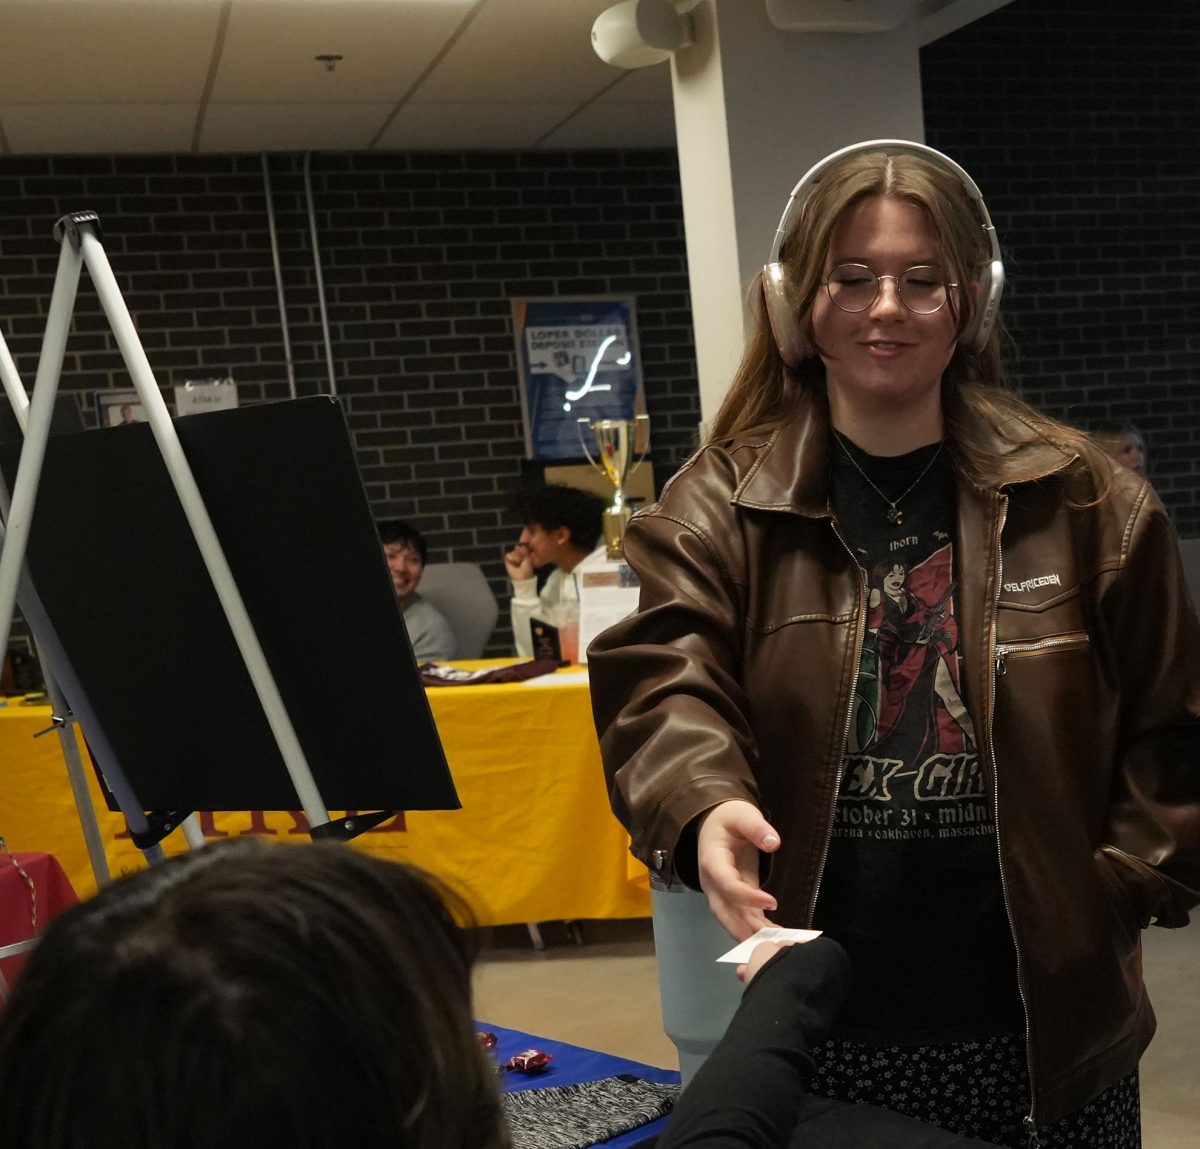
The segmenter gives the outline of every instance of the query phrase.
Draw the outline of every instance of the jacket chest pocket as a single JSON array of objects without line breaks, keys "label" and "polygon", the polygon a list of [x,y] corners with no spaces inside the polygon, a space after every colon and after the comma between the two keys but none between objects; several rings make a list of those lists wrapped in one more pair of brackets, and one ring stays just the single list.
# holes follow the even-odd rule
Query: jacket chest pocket
[{"label": "jacket chest pocket", "polygon": [[1045,674],[1080,667],[1079,656],[1090,657],[1092,644],[1086,621],[1086,608],[1082,589],[1070,571],[1065,578],[1056,576],[1030,579],[1017,583],[1006,583],[998,603],[995,654],[995,672],[1002,676],[1016,669],[1032,673],[1035,681]]},{"label": "jacket chest pocket", "polygon": [[1086,631],[1077,630],[1071,632],[1024,640],[998,641],[995,650],[995,668],[998,675],[1006,675],[1010,662],[1032,658],[1044,657],[1048,655],[1088,651],[1090,647],[1090,637]]},{"label": "jacket chest pocket", "polygon": [[745,624],[752,634],[764,637],[808,623],[844,624],[854,619],[860,603],[861,574],[851,557],[826,528],[818,537],[812,525],[802,524],[807,534],[802,533],[801,542],[788,535],[766,540],[760,551],[747,566],[755,572],[746,589]]},{"label": "jacket chest pocket", "polygon": [[[1054,766],[1061,779],[1077,776],[1106,759],[1102,744],[1112,736],[1117,707],[1106,689],[1095,656],[1093,639],[1081,624],[1060,629],[1045,628],[1027,636],[999,635],[994,650],[995,730],[1005,732],[1004,738],[997,737],[997,748],[1004,745],[1006,761],[1024,757]],[[1087,801],[1083,791],[1079,801]]]}]

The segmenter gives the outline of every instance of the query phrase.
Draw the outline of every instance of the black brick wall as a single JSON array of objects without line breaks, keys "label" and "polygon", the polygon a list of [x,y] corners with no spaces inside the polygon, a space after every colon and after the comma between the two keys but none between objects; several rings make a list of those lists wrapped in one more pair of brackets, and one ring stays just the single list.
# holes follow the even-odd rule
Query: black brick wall
[{"label": "black brick wall", "polygon": [[[512,295],[635,294],[659,483],[691,450],[699,414],[677,165],[671,151],[582,153],[316,154],[311,171],[338,389],[345,401],[369,497],[378,516],[410,516],[429,535],[433,560],[480,561],[506,604],[501,552],[515,535],[508,504],[522,480],[522,439],[509,310]],[[1191,0],[1017,0],[922,51],[927,142],[961,160],[984,190],[1005,249],[1014,380],[1032,401],[1078,424],[1129,417],[1148,434],[1151,473],[1184,536],[1200,535],[1200,163],[1199,7]],[[159,381],[165,388],[190,376],[232,372],[244,403],[285,398],[287,387],[259,156],[183,156],[0,158],[0,325],[27,383],[33,378],[57,256],[49,228],[64,212],[90,206],[103,217],[105,246]],[[301,395],[328,390],[299,156],[277,155],[271,167],[297,386]],[[84,276],[63,377],[90,419],[95,390],[128,386],[110,332]],[[491,650],[508,650],[506,611]]]},{"label": "black brick wall", "polygon": [[[432,561],[479,561],[504,605],[508,597],[501,556],[518,531],[508,508],[523,479],[523,442],[509,303],[516,296],[611,294],[634,295],[658,477],[663,480],[693,447],[699,410],[677,164],[672,151],[582,153],[319,154],[311,159],[311,178],[337,388],[346,406],[368,495],[378,517],[407,516],[428,534]],[[244,404],[288,397],[288,386],[259,156],[11,157],[0,162],[0,321],[21,375],[31,385],[58,255],[50,234],[53,221],[68,211],[91,207],[102,217],[104,245],[160,385],[167,389],[189,377],[232,373]],[[300,156],[271,156],[271,180],[298,394],[329,390]],[[64,368],[63,388],[77,393],[90,420],[97,389],[129,387],[115,343],[85,273]],[[507,653],[510,643],[505,609],[491,649]]]},{"label": "black brick wall", "polygon": [[1015,342],[1012,372],[1026,399],[1084,427],[1106,418],[1131,419],[1146,433],[1150,473],[1184,536],[1200,535],[1200,87],[1200,5],[1191,0],[1017,0],[923,50],[921,61],[927,142],[961,161],[983,190],[1004,249],[1009,284],[1003,308]]}]

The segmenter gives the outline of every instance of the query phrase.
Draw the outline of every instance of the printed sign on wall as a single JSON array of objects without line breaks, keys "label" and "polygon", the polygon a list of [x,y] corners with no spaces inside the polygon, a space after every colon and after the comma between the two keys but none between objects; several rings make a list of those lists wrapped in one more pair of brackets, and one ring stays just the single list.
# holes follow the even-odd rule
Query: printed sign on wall
[{"label": "printed sign on wall", "polygon": [[584,453],[578,430],[580,419],[629,419],[645,410],[633,298],[616,297],[513,299],[514,330],[528,458],[544,460],[583,459]]},{"label": "printed sign on wall", "polygon": [[237,387],[232,378],[226,377],[190,380],[174,387],[176,411],[179,416],[238,407]]}]

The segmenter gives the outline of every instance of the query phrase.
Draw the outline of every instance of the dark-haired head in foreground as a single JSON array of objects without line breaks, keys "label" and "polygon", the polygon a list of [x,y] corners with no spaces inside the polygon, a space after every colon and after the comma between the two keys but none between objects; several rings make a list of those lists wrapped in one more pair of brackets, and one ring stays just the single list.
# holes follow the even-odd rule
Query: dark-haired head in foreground
[{"label": "dark-haired head in foreground", "polygon": [[274,846],[242,838],[185,854],[119,882],[55,920],[28,962],[0,1019],[0,1144],[9,1149],[246,1149],[285,1144],[291,1149],[507,1149],[509,1142],[492,1073],[473,1035],[470,998],[471,943],[453,917],[462,907],[424,873],[337,845]]}]

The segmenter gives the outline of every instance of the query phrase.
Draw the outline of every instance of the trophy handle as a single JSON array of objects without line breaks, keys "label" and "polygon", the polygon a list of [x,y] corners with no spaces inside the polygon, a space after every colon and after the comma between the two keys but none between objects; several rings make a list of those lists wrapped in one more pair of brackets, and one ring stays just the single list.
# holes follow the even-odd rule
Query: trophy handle
[{"label": "trophy handle", "polygon": [[577,429],[580,441],[586,457],[593,468],[604,475],[604,469],[592,456],[587,446],[582,425],[590,425],[591,420],[588,418],[581,417],[577,419]]},{"label": "trophy handle", "polygon": [[648,452],[648,441],[649,419],[648,414],[634,415],[635,429],[635,448],[638,439],[642,440],[641,450],[634,464],[629,471],[630,476],[637,470],[645,459]]}]

